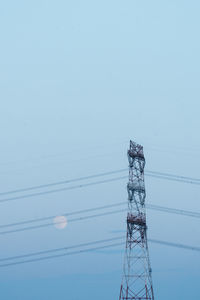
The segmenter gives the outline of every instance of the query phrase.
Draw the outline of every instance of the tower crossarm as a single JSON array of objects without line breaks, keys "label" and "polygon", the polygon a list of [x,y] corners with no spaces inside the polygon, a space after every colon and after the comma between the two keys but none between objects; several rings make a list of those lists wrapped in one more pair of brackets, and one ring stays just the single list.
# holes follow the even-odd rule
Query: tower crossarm
[{"label": "tower crossarm", "polygon": [[141,227],[146,228],[146,219],[145,214],[142,213],[138,215],[134,215],[130,213],[128,213],[127,218],[127,223],[129,224],[141,226]]}]

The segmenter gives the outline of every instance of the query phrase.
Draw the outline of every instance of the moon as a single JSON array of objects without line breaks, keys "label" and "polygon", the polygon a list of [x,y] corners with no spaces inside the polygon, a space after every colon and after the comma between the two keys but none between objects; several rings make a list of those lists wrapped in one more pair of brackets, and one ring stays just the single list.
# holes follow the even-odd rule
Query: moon
[{"label": "moon", "polygon": [[55,228],[60,229],[64,229],[67,225],[67,218],[64,216],[56,216],[53,221],[54,223]]}]

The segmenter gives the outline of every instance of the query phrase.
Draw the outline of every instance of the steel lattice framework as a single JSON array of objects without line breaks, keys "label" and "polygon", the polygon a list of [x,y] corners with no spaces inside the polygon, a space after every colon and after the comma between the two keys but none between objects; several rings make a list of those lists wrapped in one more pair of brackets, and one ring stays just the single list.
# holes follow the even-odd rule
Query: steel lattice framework
[{"label": "steel lattice framework", "polygon": [[145,210],[145,197],[146,197],[144,181],[144,174],[145,160],[142,146],[130,141],[130,149],[128,150],[129,170],[129,181],[127,185],[128,195],[128,204],[127,225],[126,246],[124,264],[124,272],[121,286],[119,300],[131,299],[143,299],[154,300],[154,296],[153,292],[150,262],[149,257],[147,239],[146,213]]}]

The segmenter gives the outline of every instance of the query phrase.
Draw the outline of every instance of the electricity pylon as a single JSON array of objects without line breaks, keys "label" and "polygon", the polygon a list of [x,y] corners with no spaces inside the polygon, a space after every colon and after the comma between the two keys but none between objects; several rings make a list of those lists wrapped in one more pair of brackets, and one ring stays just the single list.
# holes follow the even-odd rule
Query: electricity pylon
[{"label": "electricity pylon", "polygon": [[128,195],[128,205],[127,224],[126,245],[124,263],[124,269],[122,282],[120,292],[119,300],[123,300],[127,299],[131,300],[142,299],[154,300],[150,263],[148,250],[147,237],[146,212],[145,211],[145,199],[146,195],[144,181],[144,174],[145,160],[142,146],[130,141],[130,149],[128,150],[129,172],[129,181],[127,185]]}]

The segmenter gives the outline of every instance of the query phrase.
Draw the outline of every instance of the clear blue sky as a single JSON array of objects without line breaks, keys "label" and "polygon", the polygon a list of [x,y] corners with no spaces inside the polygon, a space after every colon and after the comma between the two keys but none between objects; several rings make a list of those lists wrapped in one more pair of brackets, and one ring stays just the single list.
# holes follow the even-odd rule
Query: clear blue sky
[{"label": "clear blue sky", "polygon": [[[200,78],[199,0],[138,1],[132,0],[123,1],[59,0],[11,1],[0,2],[0,29],[1,33],[0,62],[0,97],[1,101],[0,120],[1,153],[0,160],[1,191],[78,177],[128,167],[126,152],[130,138],[144,145],[148,169],[199,178],[200,154],[199,126],[200,96],[199,82]],[[124,253],[120,249],[106,250],[41,262],[0,269],[0,280],[1,300],[31,300],[71,299],[76,300],[97,299],[118,300]],[[34,218],[61,214],[68,211],[127,201],[126,180],[117,182],[17,201],[1,203],[1,224]],[[0,237],[0,258],[116,236],[117,232],[125,229],[125,213],[111,216],[69,224],[64,231],[53,227],[13,234]],[[150,244],[150,252],[156,300],[199,299],[200,253]],[[148,211],[148,237],[200,246],[199,220],[157,212]],[[146,178],[147,202],[177,208],[200,211],[200,191],[198,186]]]}]

